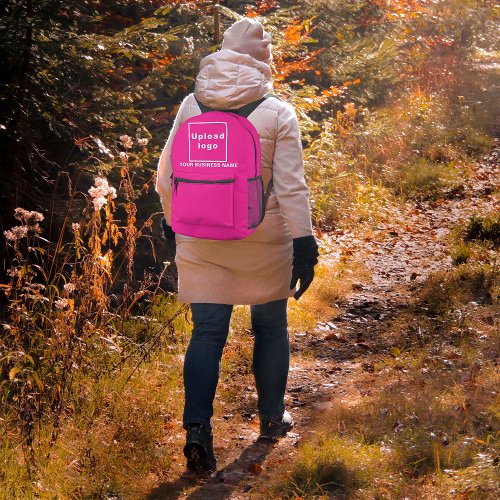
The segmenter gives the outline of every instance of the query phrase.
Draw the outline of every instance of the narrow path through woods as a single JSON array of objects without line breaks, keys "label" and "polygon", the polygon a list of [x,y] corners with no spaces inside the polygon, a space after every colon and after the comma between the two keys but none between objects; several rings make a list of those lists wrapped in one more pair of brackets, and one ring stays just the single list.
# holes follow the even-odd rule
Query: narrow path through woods
[{"label": "narrow path through woods", "polygon": [[404,310],[421,281],[430,273],[452,267],[446,238],[459,221],[474,213],[482,214],[500,208],[494,193],[500,179],[500,149],[496,148],[476,166],[470,178],[464,181],[463,189],[452,191],[444,198],[431,202],[407,202],[391,223],[382,224],[365,237],[345,232],[328,235],[337,248],[347,249],[368,268],[371,279],[355,284],[353,293],[339,309],[339,315],[327,322],[319,323],[315,331],[291,334],[292,355],[288,389],[288,404],[296,423],[294,430],[276,445],[256,441],[259,421],[250,415],[246,426],[227,423],[226,428],[216,430],[215,441],[219,464],[219,471],[216,477],[198,483],[192,476],[182,473],[183,463],[182,457],[178,457],[177,478],[162,484],[148,495],[148,499],[180,498],[187,499],[232,499],[265,498],[262,488],[271,474],[281,471],[294,454],[299,443],[307,440],[315,430],[315,419],[323,412],[334,406],[337,401],[354,402],[380,388],[369,383],[361,375],[372,372],[374,363],[382,356],[387,356],[391,347],[391,323]]}]

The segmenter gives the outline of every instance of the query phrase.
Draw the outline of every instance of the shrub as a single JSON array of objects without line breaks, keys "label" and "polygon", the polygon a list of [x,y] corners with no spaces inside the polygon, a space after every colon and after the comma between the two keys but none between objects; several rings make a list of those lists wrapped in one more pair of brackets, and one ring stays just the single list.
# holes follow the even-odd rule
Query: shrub
[{"label": "shrub", "polygon": [[500,214],[494,214],[481,217],[476,214],[471,216],[465,231],[465,241],[477,240],[491,242],[497,248],[500,244]]}]

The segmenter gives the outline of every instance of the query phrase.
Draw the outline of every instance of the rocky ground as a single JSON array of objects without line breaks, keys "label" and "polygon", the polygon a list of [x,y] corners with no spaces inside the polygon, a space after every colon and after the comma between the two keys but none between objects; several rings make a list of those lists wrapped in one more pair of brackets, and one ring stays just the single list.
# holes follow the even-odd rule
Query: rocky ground
[{"label": "rocky ground", "polygon": [[258,441],[258,418],[249,413],[222,418],[215,436],[216,453],[219,460],[219,469],[215,477],[199,479],[184,471],[181,450],[183,435],[178,436],[179,441],[172,445],[180,447],[171,471],[175,476],[159,485],[147,498],[152,499],[176,498],[195,499],[232,499],[265,498],[265,486],[271,476],[281,473],[301,442],[306,441],[315,430],[316,421],[339,400],[344,402],[355,401],[381,388],[373,386],[365,375],[373,372],[373,367],[379,358],[390,353],[395,320],[407,307],[419,285],[429,274],[452,266],[447,239],[459,222],[473,213],[479,214],[500,208],[499,201],[495,194],[500,178],[500,149],[496,148],[476,167],[472,176],[464,182],[463,187],[451,191],[437,201],[407,202],[391,222],[380,225],[364,236],[343,232],[325,235],[325,239],[336,252],[346,251],[366,266],[369,278],[354,285],[353,293],[346,302],[338,306],[338,314],[329,321],[319,323],[314,331],[291,334],[292,355],[288,387],[287,402],[296,423],[295,428],[277,444]]}]

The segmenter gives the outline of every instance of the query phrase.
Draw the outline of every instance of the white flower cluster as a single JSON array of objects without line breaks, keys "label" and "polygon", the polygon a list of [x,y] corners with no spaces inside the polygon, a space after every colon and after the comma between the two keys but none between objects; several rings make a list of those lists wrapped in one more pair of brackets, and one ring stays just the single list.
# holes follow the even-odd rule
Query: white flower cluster
[{"label": "white flower cluster", "polygon": [[19,220],[25,223],[28,227],[30,229],[34,228],[38,223],[43,221],[45,217],[41,213],[34,211],[29,211],[19,207],[14,210],[14,217]]},{"label": "white flower cluster", "polygon": [[26,226],[16,226],[12,228],[12,229],[4,231],[4,235],[6,239],[14,242],[19,240],[27,236],[28,232],[28,227]]},{"label": "white flower cluster", "polygon": [[19,207],[14,210],[14,217],[23,223],[23,225],[13,227],[9,230],[4,231],[5,238],[10,241],[17,241],[27,236],[29,230],[39,232],[40,230],[39,222],[44,220],[43,214],[35,211],[29,211]]},{"label": "white flower cluster", "polygon": [[94,186],[89,189],[88,192],[91,196],[95,211],[98,211],[107,204],[107,200],[108,196],[112,199],[116,198],[117,195],[114,187],[109,186],[108,180],[102,177],[97,177],[94,182]]},{"label": "white flower cluster", "polygon": [[69,303],[68,299],[64,298],[58,298],[54,303],[55,307],[60,310],[62,310],[66,308],[69,304]]},{"label": "white flower cluster", "polygon": [[133,147],[133,141],[131,137],[125,134],[120,136],[120,140],[122,143],[122,144],[125,149],[129,149]]}]

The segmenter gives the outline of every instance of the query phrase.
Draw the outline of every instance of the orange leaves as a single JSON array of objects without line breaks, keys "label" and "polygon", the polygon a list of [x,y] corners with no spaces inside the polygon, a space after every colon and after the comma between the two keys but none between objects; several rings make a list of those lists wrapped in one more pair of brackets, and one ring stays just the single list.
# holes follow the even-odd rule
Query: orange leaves
[{"label": "orange leaves", "polygon": [[305,41],[309,36],[312,30],[312,20],[315,18],[310,18],[312,19],[307,19],[299,23],[299,19],[295,19],[290,25],[288,25],[284,33],[284,38],[286,42],[290,44],[297,45]]},{"label": "orange leaves", "polygon": [[254,7],[247,6],[245,13],[246,17],[256,17],[260,16],[268,11],[273,8],[277,6],[276,0],[262,0]]},{"label": "orange leaves", "polygon": [[320,94],[326,97],[336,96],[341,94],[344,92],[343,91],[340,87],[336,86],[331,86],[330,88],[322,90]]},{"label": "orange leaves", "polygon": [[393,21],[402,20],[410,18],[415,18],[429,11],[425,6],[434,0],[370,0],[378,9],[378,14],[370,15],[363,18],[363,20],[359,20],[359,25],[380,25],[387,21]]},{"label": "orange leaves", "polygon": [[288,27],[284,34],[284,39],[289,43],[294,43],[296,44],[301,42],[303,36],[302,33],[301,27],[296,25],[297,24],[293,24]]},{"label": "orange leaves", "polygon": [[297,109],[306,114],[310,111],[318,110],[333,97],[343,95],[349,86],[361,83],[359,78],[320,91],[314,84],[322,74],[320,65],[314,63],[325,47],[310,51],[307,44],[316,42],[310,35],[314,29],[313,23],[314,17],[303,20],[296,18],[283,29],[283,36],[278,42],[274,53],[273,68],[274,85],[277,92],[290,92],[289,85],[308,87],[295,102]]},{"label": "orange leaves", "polygon": [[166,67],[170,65],[174,61],[178,58],[177,57],[167,52],[155,50],[148,52],[147,57],[150,63],[155,68],[162,67]]},{"label": "orange leaves", "polygon": [[318,54],[324,50],[324,47],[315,51],[307,53],[306,55],[299,59],[291,61],[285,61],[284,59],[276,58],[275,63],[275,72],[274,76],[275,80],[282,81],[290,75],[294,73],[299,73],[312,70],[309,66],[311,62],[315,60]]},{"label": "orange leaves", "polygon": [[330,88],[322,90],[321,95],[325,97],[332,97],[340,95],[344,93],[344,91],[347,87],[345,84],[341,86],[331,86]]},{"label": "orange leaves", "polygon": [[158,66],[167,66],[173,62],[176,58],[176,57],[170,54],[166,53],[162,58],[156,60],[155,63]]},{"label": "orange leaves", "polygon": [[340,86],[332,86],[326,89],[322,90],[320,94],[310,99],[309,103],[311,108],[319,107],[328,102],[330,98],[339,96],[343,95],[349,86],[358,84],[362,81],[360,79],[356,79],[351,82],[345,82]]},{"label": "orange leaves", "polygon": [[[310,65],[324,48],[312,51],[308,51],[304,44],[311,41],[310,34],[313,29],[312,21],[315,17],[301,21],[297,18],[285,27],[282,38],[278,44],[274,53],[274,78],[278,85],[288,77],[293,74],[300,74],[309,71],[313,71]],[[303,84],[302,79],[296,83]],[[317,75],[322,74],[316,70]]]},{"label": "orange leaves", "polygon": [[324,89],[321,93],[322,96],[328,97],[337,96],[343,94],[348,87],[352,85],[356,85],[360,83],[361,81],[360,79],[356,79],[351,82],[348,81],[343,83],[341,86],[332,86],[328,89]]}]

